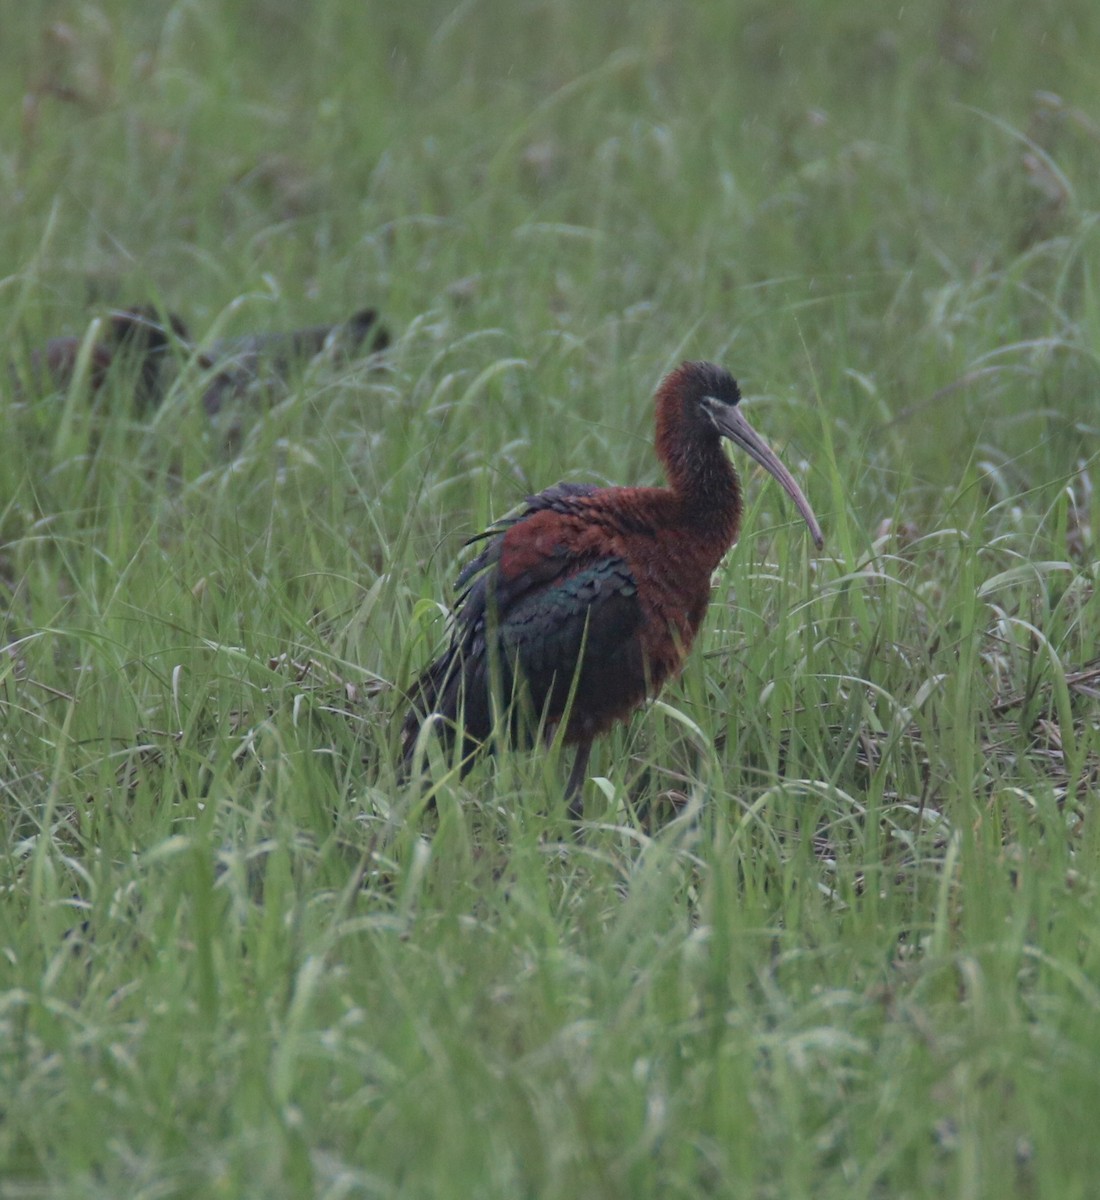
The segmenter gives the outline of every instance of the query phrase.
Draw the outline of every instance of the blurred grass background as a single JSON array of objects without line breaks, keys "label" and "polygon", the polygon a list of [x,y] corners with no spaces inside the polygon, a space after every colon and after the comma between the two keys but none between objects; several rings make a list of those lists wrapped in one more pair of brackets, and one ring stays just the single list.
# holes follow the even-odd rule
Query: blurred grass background
[{"label": "blurred grass background", "polygon": [[[183,316],[197,338],[337,320],[374,304],[395,338],[384,365],[313,363],[266,405],[208,422],[193,361],[154,414],[135,414],[123,371],[97,393],[0,384],[0,582],[5,650],[0,658],[0,1196],[905,1196],[1087,1197],[1100,1164],[1090,1117],[1100,1107],[1097,530],[1100,12],[1090,0],[873,6],[849,0],[672,7],[654,3],[116,2],[12,5],[0,44],[0,326],[15,361],[45,336],[88,333],[112,306],[150,300]],[[751,503],[741,544],[720,574],[707,631],[682,683],[597,751],[586,840],[569,838],[555,756],[509,755],[460,781],[437,761],[431,798],[395,780],[393,719],[401,688],[433,649],[461,541],[531,491],[562,478],[655,483],[649,396],[664,369],[687,356],[720,360],[741,379],[752,418],[804,481],[829,540],[817,558],[781,496],[744,467]]]}]

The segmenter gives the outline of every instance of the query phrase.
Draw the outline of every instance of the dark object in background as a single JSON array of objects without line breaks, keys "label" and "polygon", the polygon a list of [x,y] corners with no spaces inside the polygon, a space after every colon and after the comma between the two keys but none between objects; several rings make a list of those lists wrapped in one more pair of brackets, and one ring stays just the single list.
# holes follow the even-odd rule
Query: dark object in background
[{"label": "dark object in background", "polygon": [[[163,394],[163,366],[173,342],[187,344],[189,337],[186,327],[177,315],[168,313],[166,323],[152,306],[142,305],[109,313],[101,338],[89,347],[88,381],[93,393],[102,387],[113,363],[124,360],[137,365],[135,388],[135,410],[142,412],[159,404]],[[31,381],[38,390],[67,390],[72,383],[84,339],[76,336],[50,338],[43,347],[31,351],[28,360]]]},{"label": "dark object in background", "polygon": [[720,443],[727,437],[773,475],[795,503],[819,549],[824,539],[811,507],[791,475],[741,414],[739,387],[726,370],[705,362],[686,362],[663,379],[656,396],[656,452],[668,480],[668,487],[603,487],[562,482],[528,499],[524,510],[487,531],[487,546],[461,571],[449,645],[413,685],[402,732],[404,768],[409,768],[424,722],[434,721],[448,746],[460,735],[464,771],[493,737],[498,715],[511,712],[513,719],[503,736],[530,744],[536,729],[549,739],[564,720],[564,741],[577,749],[566,792],[571,817],[582,816],[581,795],[592,741],[622,720],[679,673],[708,608],[713,570],[738,537],[743,509],[741,481]]},{"label": "dark object in background", "polygon": [[[347,361],[361,353],[374,354],[390,345],[389,333],[378,321],[377,311],[369,307],[356,313],[346,322],[283,332],[257,334],[217,340],[197,358],[198,365],[214,373],[204,390],[202,403],[207,415],[217,415],[226,403],[245,397],[256,381],[284,380],[299,366],[331,346],[337,361]],[[196,351],[183,319],[172,313],[160,314],[152,305],[139,305],[110,312],[100,338],[89,347],[88,382],[93,393],[102,387],[112,366],[125,361],[135,367],[134,414],[143,416],[161,403],[171,380],[170,361],[174,351],[184,359]],[[67,390],[73,380],[84,338],[72,336],[52,338],[28,356],[29,381],[38,392]]]},{"label": "dark object in background", "polygon": [[[31,351],[28,357],[29,381],[36,391],[64,391],[68,389],[75,374],[80,350],[84,339],[74,336],[50,338],[42,347]],[[101,387],[113,359],[113,349],[105,343],[96,341],[89,349],[89,382],[93,391]],[[17,380],[18,372],[13,365],[12,374]]]},{"label": "dark object in background", "polygon": [[208,415],[217,415],[226,403],[243,397],[254,382],[268,378],[285,379],[294,369],[331,346],[336,361],[347,361],[359,354],[373,354],[384,350],[390,343],[389,332],[379,324],[377,310],[368,308],[355,313],[348,321],[340,324],[315,326],[293,331],[257,334],[217,340],[205,351],[201,360],[203,364],[217,371],[203,395],[203,406]]},{"label": "dark object in background", "polygon": [[139,364],[135,388],[135,410],[140,414],[159,405],[166,389],[165,365],[174,344],[185,351],[191,341],[185,324],[176,314],[166,313],[167,324],[163,323],[159,314],[149,305],[111,313],[110,322],[115,358]]}]

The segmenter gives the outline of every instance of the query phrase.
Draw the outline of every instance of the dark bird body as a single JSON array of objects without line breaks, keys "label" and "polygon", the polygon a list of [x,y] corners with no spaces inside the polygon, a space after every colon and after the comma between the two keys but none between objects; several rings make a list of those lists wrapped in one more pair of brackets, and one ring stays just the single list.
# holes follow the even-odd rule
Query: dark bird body
[{"label": "dark bird body", "polygon": [[[329,348],[337,361],[346,361],[357,355],[375,354],[388,347],[391,337],[373,308],[360,310],[344,322],[281,332],[268,332],[216,340],[199,353],[179,316],[160,313],[149,304],[114,311],[104,319],[100,336],[88,346],[88,385],[93,393],[103,387],[111,370],[126,362],[133,371],[135,413],[141,415],[160,405],[175,375],[175,361],[192,357],[209,374],[202,398],[204,410],[213,417],[227,404],[251,395],[257,385],[266,386],[285,379],[312,358]],[[28,378],[35,391],[67,390],[75,375],[84,339],[70,336],[52,338],[27,355]],[[17,384],[19,373],[12,367]]]},{"label": "dark bird body", "polygon": [[[138,412],[159,404],[164,389],[163,374],[173,343],[186,344],[188,334],[183,322],[173,314],[167,314],[164,320],[153,306],[143,305],[111,312],[104,322],[101,336],[88,348],[88,383],[94,393],[104,385],[112,366],[121,361],[127,362],[136,370],[134,400]],[[30,379],[36,391],[68,389],[74,377],[84,339],[73,336],[53,337],[29,355]]]},{"label": "dark bird body", "polygon": [[379,323],[377,311],[369,307],[358,312],[342,324],[313,326],[291,331],[255,334],[215,341],[201,358],[202,365],[217,371],[206,387],[203,397],[204,410],[210,415],[216,415],[228,403],[246,396],[256,380],[286,379],[295,369],[331,346],[334,356],[341,362],[360,354],[378,354],[390,344],[389,332]]},{"label": "dark bird body", "polygon": [[465,762],[491,737],[498,715],[511,707],[510,738],[527,740],[540,723],[548,736],[564,721],[564,741],[578,747],[566,792],[575,816],[592,742],[677,676],[703,621],[710,598],[712,573],[738,537],[743,507],[740,479],[721,446],[722,436],[731,439],[773,474],[795,501],[819,547],[823,540],[816,518],[794,480],[740,414],[738,385],[726,371],[709,363],[684,363],[664,379],[657,393],[656,451],[667,475],[669,487],[605,487],[560,483],[528,499],[523,510],[482,535],[489,543],[461,574],[450,643],[414,684],[403,732],[405,762],[411,759],[422,723],[438,713],[446,739],[461,728]]}]

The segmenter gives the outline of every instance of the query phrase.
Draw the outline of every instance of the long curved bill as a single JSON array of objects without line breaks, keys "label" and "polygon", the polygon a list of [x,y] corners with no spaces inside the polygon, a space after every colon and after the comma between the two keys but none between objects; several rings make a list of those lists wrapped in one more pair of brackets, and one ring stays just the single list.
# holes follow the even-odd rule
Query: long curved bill
[{"label": "long curved bill", "polygon": [[823,534],[812,508],[797,483],[776,455],[742,415],[739,408],[729,405],[713,406],[710,411],[719,432],[737,445],[775,478],[792,499],[806,523],[817,549],[821,549],[824,544]]}]

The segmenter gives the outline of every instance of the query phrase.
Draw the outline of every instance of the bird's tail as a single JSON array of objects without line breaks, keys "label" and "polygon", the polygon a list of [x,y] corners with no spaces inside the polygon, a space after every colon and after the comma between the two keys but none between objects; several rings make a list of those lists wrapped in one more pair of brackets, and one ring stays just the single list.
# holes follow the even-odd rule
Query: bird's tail
[{"label": "bird's tail", "polygon": [[408,707],[402,724],[401,737],[401,763],[404,775],[408,775],[422,728],[429,719],[440,718],[433,721],[449,746],[452,739],[457,717],[458,689],[456,680],[457,668],[453,646],[442,654],[423,671],[408,692]]}]

